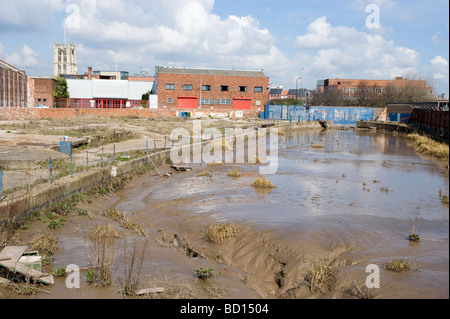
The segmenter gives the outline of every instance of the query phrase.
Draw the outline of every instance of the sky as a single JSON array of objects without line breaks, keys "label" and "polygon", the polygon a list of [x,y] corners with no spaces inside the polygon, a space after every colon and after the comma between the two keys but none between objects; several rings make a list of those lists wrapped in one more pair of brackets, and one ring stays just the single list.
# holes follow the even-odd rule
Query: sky
[{"label": "sky", "polygon": [[53,43],[67,41],[77,44],[78,67],[80,75],[86,73],[88,67],[104,71],[116,70],[127,71],[132,75],[145,71],[154,76],[155,66],[263,70],[273,85],[281,85],[286,89],[301,87],[315,89],[318,80],[333,78],[360,79],[392,79],[398,76],[427,80],[435,89],[435,94],[449,93],[449,0],[418,1],[414,0],[271,0],[77,0],[0,0],[0,59],[25,71],[30,75],[52,76],[53,72]]}]

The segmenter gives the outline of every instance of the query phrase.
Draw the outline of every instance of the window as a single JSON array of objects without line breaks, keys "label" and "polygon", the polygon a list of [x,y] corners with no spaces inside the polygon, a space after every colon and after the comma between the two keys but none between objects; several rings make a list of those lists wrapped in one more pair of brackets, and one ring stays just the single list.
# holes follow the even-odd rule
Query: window
[{"label": "window", "polygon": [[43,102],[47,102],[47,99],[43,99]]},{"label": "window", "polygon": [[229,92],[229,86],[221,86],[221,92]]},{"label": "window", "polygon": [[38,100],[37,98],[38,102],[42,102],[41,101],[40,97]]},{"label": "window", "polygon": [[256,100],[256,106],[261,106],[261,101],[260,100]]},{"label": "window", "polygon": [[217,99],[216,102],[216,104],[221,105],[231,105],[231,100],[227,99]]},{"label": "window", "polygon": [[202,85],[202,91],[211,91],[211,85]]},{"label": "window", "polygon": [[192,91],[193,88],[192,85],[183,85],[184,92],[185,91]]},{"label": "window", "polygon": [[263,92],[263,88],[261,87],[255,87],[254,90],[254,92],[260,93]]},{"label": "window", "polygon": [[204,105],[213,105],[214,103],[214,99],[201,99],[201,104]]},{"label": "window", "polygon": [[175,84],[166,84],[166,90],[175,90]]},{"label": "window", "polygon": [[173,98],[168,98],[167,101],[167,103],[173,103]]},{"label": "window", "polygon": [[239,92],[247,92],[247,87],[245,86],[239,86],[238,91]]}]

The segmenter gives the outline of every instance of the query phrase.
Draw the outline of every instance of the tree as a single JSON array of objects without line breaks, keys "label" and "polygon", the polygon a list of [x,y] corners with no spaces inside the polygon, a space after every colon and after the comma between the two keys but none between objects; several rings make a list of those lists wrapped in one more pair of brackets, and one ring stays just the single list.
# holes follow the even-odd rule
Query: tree
[{"label": "tree", "polygon": [[62,107],[67,104],[65,100],[70,98],[70,95],[68,91],[68,85],[66,79],[61,77],[57,77],[55,80],[56,82],[56,86],[52,93],[52,95],[54,99],[54,106],[57,107]]},{"label": "tree", "polygon": [[57,77],[55,81],[56,81],[56,85],[55,89],[52,93],[53,98],[58,99],[66,99],[70,98],[70,94],[68,90],[68,85],[66,79],[61,77]]}]

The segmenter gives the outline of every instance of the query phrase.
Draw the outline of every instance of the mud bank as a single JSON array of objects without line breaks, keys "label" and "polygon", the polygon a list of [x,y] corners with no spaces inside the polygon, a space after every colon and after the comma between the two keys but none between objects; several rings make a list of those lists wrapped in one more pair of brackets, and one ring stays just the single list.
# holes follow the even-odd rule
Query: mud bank
[{"label": "mud bank", "polygon": [[[419,156],[402,136],[369,132],[307,130],[287,133],[280,144],[278,173],[267,176],[277,187],[269,192],[252,189],[251,184],[259,174],[259,166],[240,164],[217,166],[193,165],[193,171],[173,173],[169,178],[155,174],[135,178],[124,188],[107,197],[83,204],[82,208],[88,211],[88,216],[72,216],[63,229],[50,231],[61,243],[55,254],[55,264],[48,267],[48,271],[69,264],[89,266],[89,243],[85,235],[93,225],[112,223],[122,232],[121,247],[137,236],[103,216],[102,212],[114,207],[144,227],[149,238],[149,249],[143,264],[143,288],[154,287],[151,278],[163,277],[167,286],[174,283],[187,289],[184,294],[161,296],[167,298],[185,297],[190,298],[363,298],[449,298],[448,281],[448,206],[439,201],[439,189],[448,193],[448,179],[435,161]],[[118,291],[124,274],[122,249],[120,247],[114,271],[115,282],[111,288],[92,287],[83,281],[81,289],[68,291],[62,279],[58,279],[49,294],[38,294],[38,298],[122,298]],[[238,236],[223,244],[214,244],[205,239],[205,231],[211,224],[231,223],[238,227]],[[311,288],[310,271],[319,263],[334,268],[334,276],[320,292]],[[384,269],[383,264],[395,258],[405,258],[416,266],[411,271],[396,273]],[[419,229],[422,240],[418,243],[408,242],[411,215],[417,209],[421,214]],[[368,264],[380,267],[381,288],[372,289],[365,288]],[[213,267],[217,273],[216,281],[201,282],[193,275],[194,269]],[[41,221],[27,229],[18,231],[14,239],[21,243],[29,239],[44,226]],[[241,178],[228,177],[227,172],[236,168],[241,172]],[[157,166],[160,173],[170,172],[170,166]],[[5,298],[15,297],[3,292]]]}]

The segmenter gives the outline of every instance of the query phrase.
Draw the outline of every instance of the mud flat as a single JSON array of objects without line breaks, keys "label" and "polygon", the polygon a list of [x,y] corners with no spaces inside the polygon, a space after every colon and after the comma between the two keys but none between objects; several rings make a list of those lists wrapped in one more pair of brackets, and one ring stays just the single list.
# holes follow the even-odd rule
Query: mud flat
[{"label": "mud flat", "polygon": [[[240,164],[215,166],[193,165],[193,171],[173,173],[168,165],[157,167],[161,174],[172,172],[169,178],[154,173],[135,178],[124,187],[103,198],[79,205],[87,214],[72,213],[62,229],[47,230],[60,241],[52,265],[48,266],[48,271],[70,264],[86,267],[91,263],[86,233],[95,225],[111,223],[123,233],[114,269],[114,284],[108,288],[92,286],[83,281],[81,289],[71,290],[65,288],[65,278],[57,278],[50,294],[38,293],[39,298],[123,298],[118,292],[124,273],[122,248],[134,238],[142,238],[101,214],[112,207],[131,218],[145,229],[149,240],[149,250],[144,259],[142,275],[142,288],[151,288],[155,278],[166,278],[165,285],[183,287],[183,293],[158,296],[164,298],[318,298],[423,298],[438,299],[449,298],[448,219],[448,206],[440,202],[439,191],[448,193],[448,179],[438,162],[418,155],[403,136],[370,132],[306,130],[286,133],[280,145],[278,172],[267,177],[276,187],[270,190],[256,190],[250,186],[260,174],[258,165]],[[234,224],[238,230],[236,236],[222,244],[213,244],[204,237],[209,225]],[[17,232],[11,241],[26,242],[45,227],[45,222],[40,220]],[[412,270],[400,273],[388,271],[382,265],[395,258],[404,258],[414,265]],[[365,287],[368,265],[379,266],[381,287],[370,289]],[[418,243],[411,243],[408,238],[413,212],[420,212],[419,233],[422,240]],[[194,269],[213,267],[217,274],[216,281],[204,282],[194,276]],[[311,275],[316,266],[326,266],[332,275],[320,285],[313,283]],[[226,175],[233,169],[239,169],[240,177],[235,179]],[[13,298],[17,296],[3,292],[2,298]]]}]

